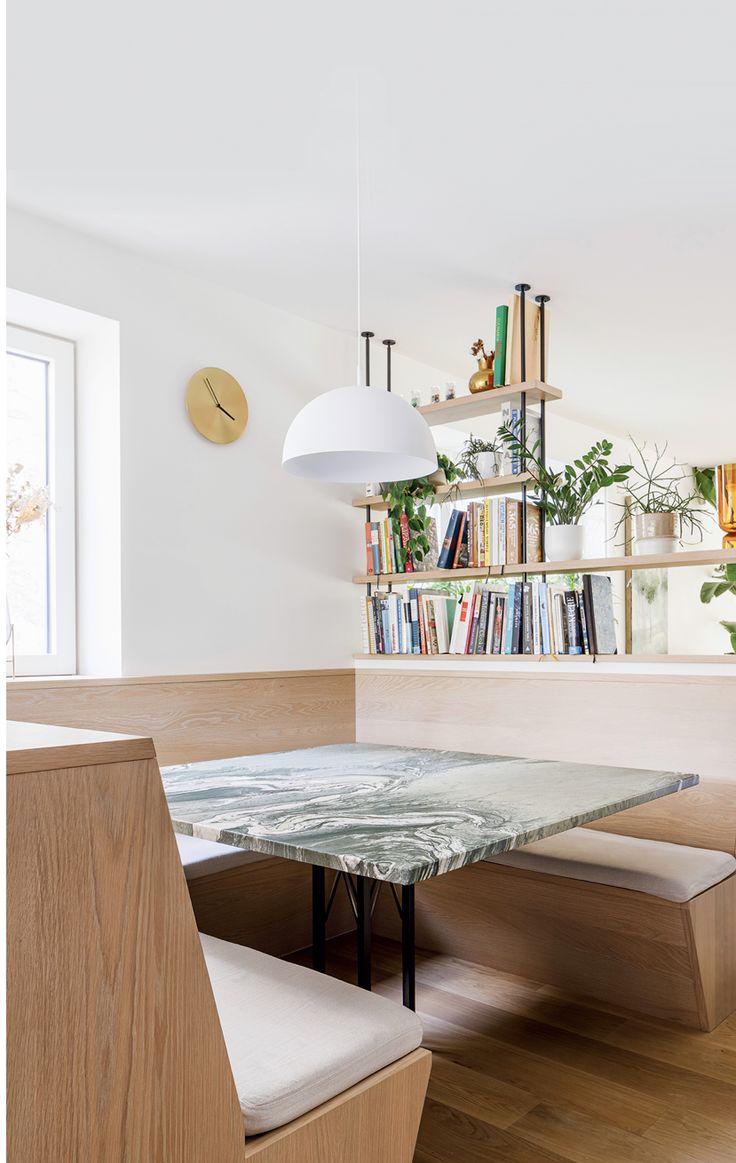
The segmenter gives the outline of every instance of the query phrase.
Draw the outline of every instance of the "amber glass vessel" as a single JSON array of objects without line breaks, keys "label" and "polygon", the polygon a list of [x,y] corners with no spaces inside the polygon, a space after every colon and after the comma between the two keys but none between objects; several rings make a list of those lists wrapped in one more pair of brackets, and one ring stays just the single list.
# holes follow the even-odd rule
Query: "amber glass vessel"
[{"label": "amber glass vessel", "polygon": [[723,464],[716,467],[715,473],[718,517],[718,522],[725,535],[723,541],[723,548],[736,549],[736,464]]}]

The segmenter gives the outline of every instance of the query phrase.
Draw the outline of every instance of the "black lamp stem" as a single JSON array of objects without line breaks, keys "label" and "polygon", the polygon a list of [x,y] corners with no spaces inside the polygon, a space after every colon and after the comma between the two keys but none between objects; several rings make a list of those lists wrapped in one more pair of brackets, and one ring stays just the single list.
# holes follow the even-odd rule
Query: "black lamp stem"
[{"label": "black lamp stem", "polygon": [[387,391],[391,392],[392,389],[391,384],[391,348],[395,345],[395,341],[391,339],[387,339],[383,341],[383,343],[387,350],[387,376],[386,381]]},{"label": "black lamp stem", "polygon": [[369,331],[365,331],[360,334],[365,340],[365,372],[366,386],[370,386],[370,341],[374,336],[375,333]]}]

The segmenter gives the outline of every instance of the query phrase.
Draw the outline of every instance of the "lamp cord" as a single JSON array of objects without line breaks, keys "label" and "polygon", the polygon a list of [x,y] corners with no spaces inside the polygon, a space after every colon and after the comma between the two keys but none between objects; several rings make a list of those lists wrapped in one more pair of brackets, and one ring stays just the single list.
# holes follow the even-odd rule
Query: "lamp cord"
[{"label": "lamp cord", "polygon": [[356,119],[355,123],[356,139],[355,159],[356,163],[355,173],[356,185],[356,273],[357,285],[356,302],[357,320],[356,331],[357,353],[356,385],[361,386],[361,224],[360,179],[360,82],[359,73],[356,71]]}]

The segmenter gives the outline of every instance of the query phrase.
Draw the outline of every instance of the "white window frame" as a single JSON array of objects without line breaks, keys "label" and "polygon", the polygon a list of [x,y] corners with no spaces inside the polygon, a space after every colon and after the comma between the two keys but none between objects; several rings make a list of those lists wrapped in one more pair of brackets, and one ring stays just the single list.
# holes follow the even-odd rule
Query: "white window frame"
[{"label": "white window frame", "polygon": [[51,653],[39,655],[15,654],[15,674],[22,676],[75,674],[77,669],[76,592],[75,416],[75,344],[68,340],[8,324],[6,336],[7,352],[46,361],[48,366],[47,482],[51,504],[46,516],[50,566],[48,588],[50,611]]}]

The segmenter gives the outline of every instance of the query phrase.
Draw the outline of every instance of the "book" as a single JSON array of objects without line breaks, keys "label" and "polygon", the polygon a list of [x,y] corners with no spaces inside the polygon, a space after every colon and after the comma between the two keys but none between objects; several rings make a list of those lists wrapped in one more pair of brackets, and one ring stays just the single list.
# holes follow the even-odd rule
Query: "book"
[{"label": "book", "polygon": [[491,647],[486,653],[500,654],[501,650],[503,630],[507,600],[507,595],[499,594],[497,597],[492,639],[491,639],[489,627],[489,639]]},{"label": "book", "polygon": [[452,568],[464,568],[468,566],[468,529],[467,512],[462,512],[455,552],[454,559],[452,563]]},{"label": "book", "polygon": [[404,572],[413,572],[413,562],[411,552],[407,548],[410,538],[410,533],[408,516],[406,512],[402,511],[400,518],[400,534],[401,546],[406,552],[406,558],[404,568]]},{"label": "book", "polygon": [[[521,300],[519,294],[513,293],[508,309],[505,370],[505,385],[514,384],[522,382],[521,365]],[[525,337],[526,359],[526,380],[540,379],[540,306],[527,296],[525,300],[525,313],[526,333]],[[549,346],[549,310],[545,314],[545,367],[547,367],[547,358]]]},{"label": "book", "polygon": [[542,561],[541,529],[542,525],[542,516],[541,509],[535,504],[527,502],[527,544],[526,561],[530,563]]},{"label": "book", "polygon": [[578,612],[575,591],[566,590],[564,594],[567,647],[567,654],[582,654],[582,646],[580,638]]},{"label": "book", "polygon": [[587,611],[591,644],[591,652],[595,654],[616,654],[617,650],[612,594],[612,584],[609,576],[601,574],[585,574],[583,578],[583,593],[587,600]]},{"label": "book", "polygon": [[454,559],[457,542],[458,529],[462,515],[460,510],[453,509],[450,516],[442,547],[438,560],[438,568],[451,568]]},{"label": "book", "polygon": [[509,310],[507,305],[501,305],[496,308],[495,331],[494,376],[494,386],[500,386],[506,384],[507,340],[508,316]]}]

